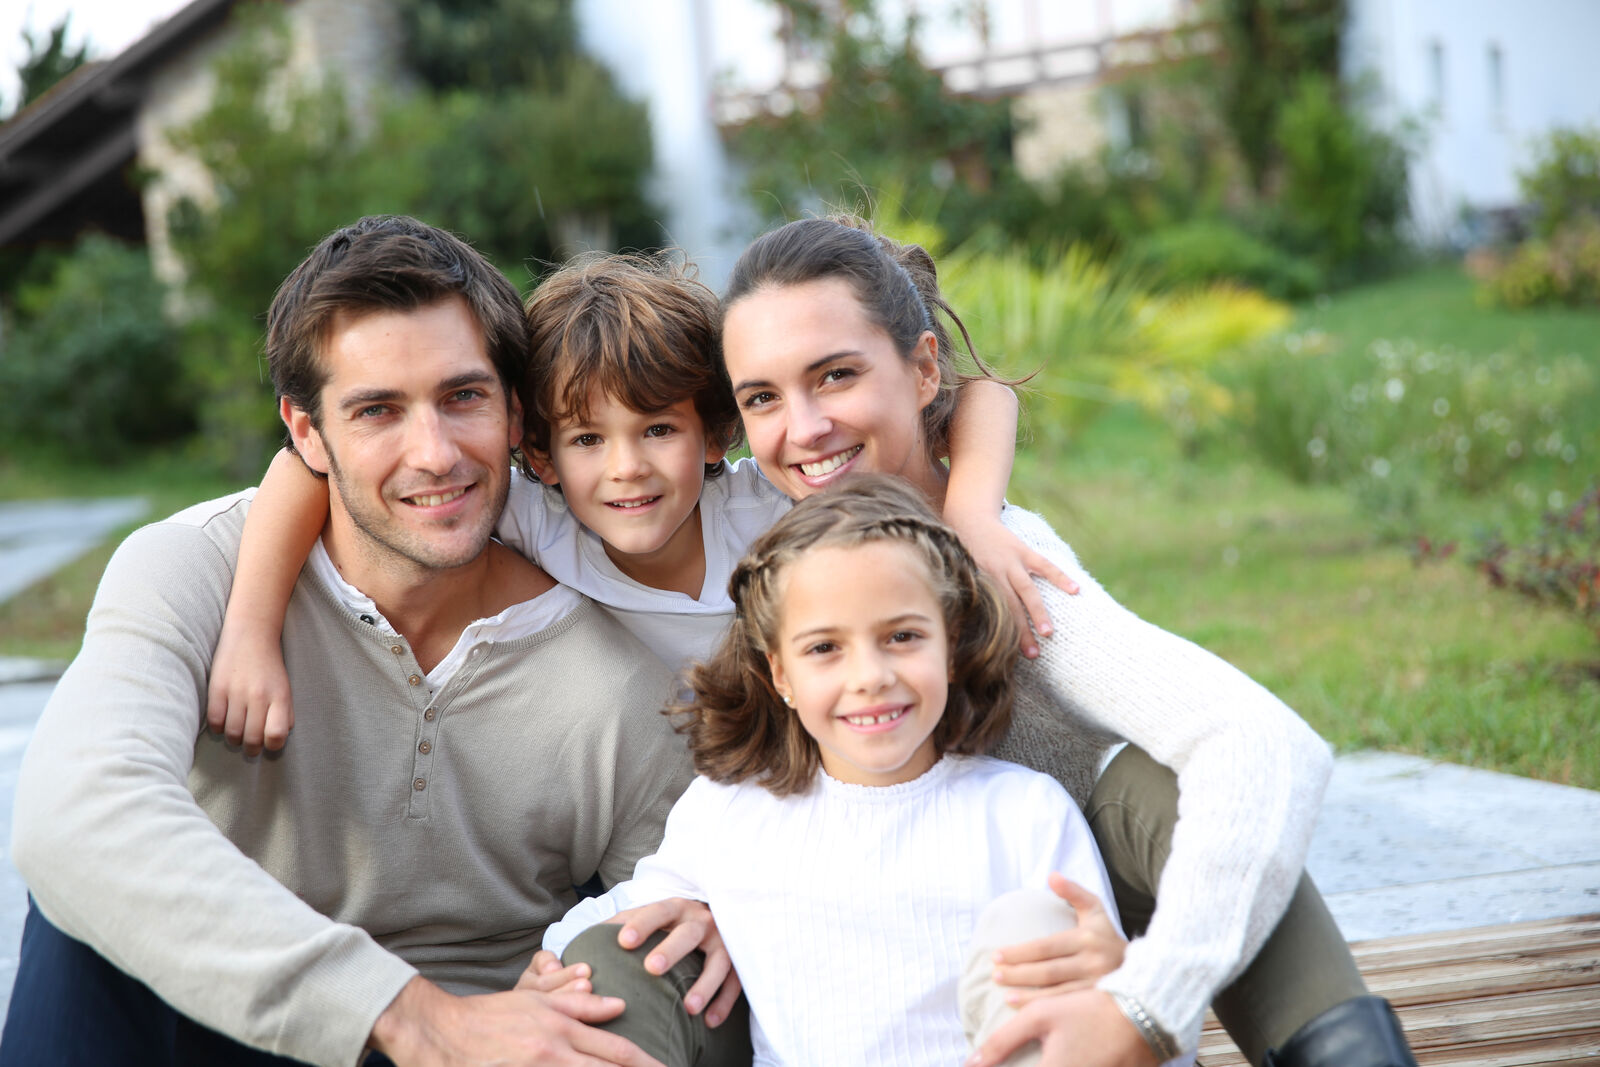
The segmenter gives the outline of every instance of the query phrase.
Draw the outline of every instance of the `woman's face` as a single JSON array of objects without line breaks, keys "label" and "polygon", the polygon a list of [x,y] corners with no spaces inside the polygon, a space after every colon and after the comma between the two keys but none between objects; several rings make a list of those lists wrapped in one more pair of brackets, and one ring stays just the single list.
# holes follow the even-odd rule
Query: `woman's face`
[{"label": "woman's face", "polygon": [[725,314],[723,341],[725,361],[751,450],[768,478],[790,497],[800,498],[827,487],[851,471],[888,473],[905,477],[935,500],[943,499],[943,471],[926,446],[920,412],[938,394],[939,378],[933,334],[924,332],[909,358],[902,356],[886,332],[871,322],[846,279],[827,278],[796,285],[759,289],[735,302]]}]

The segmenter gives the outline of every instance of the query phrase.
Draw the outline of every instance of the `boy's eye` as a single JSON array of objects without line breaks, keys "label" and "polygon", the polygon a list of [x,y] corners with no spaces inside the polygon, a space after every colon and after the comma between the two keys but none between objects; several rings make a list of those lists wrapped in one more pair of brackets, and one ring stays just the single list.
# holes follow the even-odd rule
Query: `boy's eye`
[{"label": "boy's eye", "polygon": [[659,438],[668,436],[675,432],[675,428],[669,424],[660,423],[652,425],[645,430],[645,437]]},{"label": "boy's eye", "polygon": [[599,435],[592,433],[584,433],[575,435],[571,438],[570,442],[573,446],[583,448],[596,446],[600,441]]}]

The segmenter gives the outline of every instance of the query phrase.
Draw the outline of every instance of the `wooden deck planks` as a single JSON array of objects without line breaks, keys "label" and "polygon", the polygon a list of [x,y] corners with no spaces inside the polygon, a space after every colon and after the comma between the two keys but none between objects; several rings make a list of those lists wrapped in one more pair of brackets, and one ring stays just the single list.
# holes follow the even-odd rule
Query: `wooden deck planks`
[{"label": "wooden deck planks", "polygon": [[[1426,1067],[1531,1067],[1600,1062],[1600,914],[1377,940],[1352,944],[1353,953],[1371,990],[1393,1002],[1420,1064]],[[1236,1067],[1247,1064],[1215,1020],[1209,1015],[1198,1052],[1201,1067]]]}]

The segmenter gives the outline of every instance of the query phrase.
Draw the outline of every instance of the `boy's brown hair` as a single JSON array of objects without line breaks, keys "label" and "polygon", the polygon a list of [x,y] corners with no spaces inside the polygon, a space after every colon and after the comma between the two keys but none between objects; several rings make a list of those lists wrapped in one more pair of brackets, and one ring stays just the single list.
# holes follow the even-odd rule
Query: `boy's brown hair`
[{"label": "boy's brown hair", "polygon": [[937,753],[982,753],[1005,733],[1011,721],[1014,664],[1019,642],[1016,624],[997,587],[982,574],[953,531],[936,518],[919,492],[897,477],[858,474],[837,487],[802,500],[753,545],[729,580],[735,618],[714,658],[690,671],[691,700],[674,708],[680,731],[686,733],[697,772],[724,784],[752,779],[779,796],[805,791],[821,766],[818,745],[774,690],[767,654],[776,650],[785,573],[790,564],[812,549],[888,541],[907,545],[923,562],[942,610],[949,643],[950,685],[945,712],[931,735]]},{"label": "boy's brown hair", "polygon": [[[719,321],[716,297],[677,256],[589,253],[574,259],[547,277],[527,300],[525,314],[530,350],[529,365],[519,389],[525,415],[525,445],[544,453],[550,450],[552,426],[565,421],[587,419],[590,395],[596,389],[636,412],[652,412],[691,398],[708,440],[724,448],[734,442],[738,424],[737,406],[717,372]],[[721,472],[721,462],[707,466],[708,477]]]}]

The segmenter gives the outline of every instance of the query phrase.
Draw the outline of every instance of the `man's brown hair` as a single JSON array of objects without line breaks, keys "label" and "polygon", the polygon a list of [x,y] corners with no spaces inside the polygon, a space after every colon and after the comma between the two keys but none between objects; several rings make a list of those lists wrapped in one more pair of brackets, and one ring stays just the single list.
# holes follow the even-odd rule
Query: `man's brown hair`
[{"label": "man's brown hair", "polygon": [[729,580],[736,616],[714,658],[690,671],[691,700],[674,708],[680,732],[686,732],[697,772],[724,784],[752,779],[779,796],[805,791],[821,766],[819,747],[775,691],[767,655],[776,650],[786,569],[811,549],[886,541],[907,545],[924,564],[942,609],[949,644],[950,684],[946,708],[932,735],[936,752],[982,753],[1005,733],[1011,721],[1014,664],[1019,641],[1016,625],[997,587],[982,574],[953,531],[936,518],[919,492],[897,477],[859,474],[830,490],[807,497],[754,543]]},{"label": "man's brown hair", "polygon": [[[649,413],[691,398],[708,441],[725,448],[734,440],[738,425],[737,408],[717,372],[718,314],[716,298],[676,256],[593,253],[578,257],[546,278],[529,298],[525,311],[530,350],[528,367],[519,391],[524,407],[527,445],[544,453],[550,450],[552,426],[562,422],[587,420],[589,399],[598,391],[636,412]],[[721,463],[708,466],[707,475],[719,473]]]},{"label": "man's brown hair", "polygon": [[488,354],[506,390],[508,404],[526,361],[526,340],[517,290],[500,271],[461,238],[407,216],[369,216],[329,234],[281,284],[268,311],[266,355],[276,394],[307,414],[315,427],[321,425],[320,393],[328,375],[319,354],[338,314],[417,310],[458,294],[464,298],[484,337]]}]

